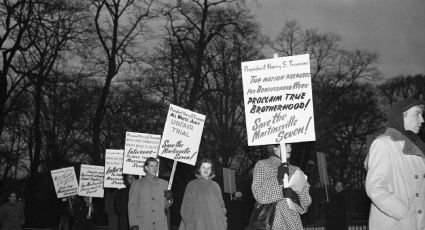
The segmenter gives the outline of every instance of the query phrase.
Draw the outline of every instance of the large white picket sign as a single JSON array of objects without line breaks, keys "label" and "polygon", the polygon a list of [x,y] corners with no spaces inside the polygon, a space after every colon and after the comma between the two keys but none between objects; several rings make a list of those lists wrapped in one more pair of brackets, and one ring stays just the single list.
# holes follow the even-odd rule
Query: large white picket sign
[{"label": "large white picket sign", "polygon": [[75,172],[74,167],[66,167],[68,168],[64,168],[51,171],[51,175],[53,180],[54,185],[57,196],[57,198],[70,197],[68,196],[77,195],[78,193],[78,183]]},{"label": "large white picket sign", "polygon": [[261,60],[245,62],[241,63],[245,108],[248,143],[249,146],[283,143],[289,143],[311,141],[315,141],[312,89],[310,70],[310,62],[308,54],[301,55]]},{"label": "large white picket sign", "polygon": [[199,146],[205,120],[205,115],[200,114],[171,104],[169,108],[168,114],[162,137],[158,155],[170,159],[180,162],[192,165],[195,165],[197,158]]},{"label": "large white picket sign", "polygon": [[124,150],[110,149],[106,149],[105,155],[104,186],[106,188],[121,188],[125,187],[124,183],[123,174],[123,168]]},{"label": "large white picket sign", "polygon": [[123,173],[127,174],[140,175],[145,175],[143,168],[144,163],[148,157],[152,157],[157,158],[158,152],[161,136],[159,135],[143,133],[130,132],[126,132],[125,146],[124,153]]},{"label": "large white picket sign", "polygon": [[82,164],[81,166],[80,173],[79,188],[78,195],[82,196],[97,197],[103,197],[104,195],[104,191],[103,187],[104,181],[104,166],[86,165]]}]

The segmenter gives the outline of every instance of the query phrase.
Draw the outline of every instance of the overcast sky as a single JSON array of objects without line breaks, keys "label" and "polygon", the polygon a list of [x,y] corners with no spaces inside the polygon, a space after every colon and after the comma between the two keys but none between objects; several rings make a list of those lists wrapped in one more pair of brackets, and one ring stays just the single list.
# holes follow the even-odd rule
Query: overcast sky
[{"label": "overcast sky", "polygon": [[296,19],[303,29],[318,28],[320,33],[331,32],[342,36],[342,46],[347,49],[365,49],[378,52],[380,58],[378,67],[384,76],[393,77],[401,74],[406,75],[425,74],[425,0],[257,0],[256,6],[252,8],[262,28],[263,33],[273,38],[278,34],[286,21]]}]

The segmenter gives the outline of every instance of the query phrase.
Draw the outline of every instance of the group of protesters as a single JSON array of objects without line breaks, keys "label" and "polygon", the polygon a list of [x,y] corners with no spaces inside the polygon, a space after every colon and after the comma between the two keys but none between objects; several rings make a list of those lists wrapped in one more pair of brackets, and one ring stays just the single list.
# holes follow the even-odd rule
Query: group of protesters
[{"label": "group of protesters", "polygon": [[[425,229],[425,143],[419,138],[418,134],[424,121],[422,114],[425,102],[413,98],[409,98],[397,102],[390,108],[385,132],[374,139],[371,143],[365,165],[367,170],[366,191],[372,202],[369,220],[369,229],[402,229],[416,230]],[[264,208],[263,204],[273,204],[274,209],[269,213],[269,230],[303,230],[300,215],[306,212],[312,201],[309,191],[310,186],[304,173],[299,167],[286,163],[291,155],[291,144],[279,145],[281,144],[267,145],[269,158],[257,161],[253,173],[252,193],[257,203],[254,208]],[[114,209],[118,216],[118,230],[170,230],[166,211],[173,203],[173,194],[168,188],[168,182],[158,177],[158,159],[150,157],[143,163],[146,176],[139,178],[133,175],[125,175],[126,187],[117,191],[114,198]],[[180,211],[182,219],[178,230],[227,230],[226,210],[221,190],[218,184],[211,179],[215,178],[213,161],[209,159],[200,159],[196,165],[196,179],[190,181],[186,187]],[[65,199],[68,211],[74,215],[74,230],[95,230],[93,216],[94,209],[89,197],[72,196]],[[17,202],[16,193],[9,193],[9,202],[0,206],[0,219],[3,229],[21,229],[25,219],[22,206]],[[254,211],[247,229],[259,229],[250,222],[257,217]],[[336,184],[337,191],[343,190],[342,184]],[[69,224],[60,222],[64,226]]]},{"label": "group of protesters", "polygon": [[[388,111],[388,120],[385,126],[385,132],[379,135],[371,142],[365,162],[367,173],[365,184],[367,194],[372,201],[369,219],[369,229],[374,230],[388,229],[395,230],[425,230],[425,144],[418,135],[424,121],[423,113],[425,101],[410,97],[399,101],[393,104]],[[282,174],[289,173],[289,177],[293,177],[300,169],[290,165],[286,167],[280,161],[281,150],[279,145],[268,146],[269,151],[274,153],[268,159],[258,161],[255,166],[252,190],[257,202],[263,204],[277,203],[271,230],[299,230],[303,229],[299,215],[305,212],[311,203],[311,198],[308,192],[309,186],[308,182],[294,183],[290,189],[282,185]],[[337,229],[348,229],[344,220],[344,226],[337,226]],[[290,146],[286,145],[286,153],[290,152]],[[339,191],[343,190],[340,184],[336,184]],[[330,221],[339,222],[340,220],[335,219]],[[292,202],[284,202],[288,199]]]},{"label": "group of protesters", "polygon": [[[257,163],[254,170],[252,189],[255,199],[260,203],[268,203],[277,202],[275,214],[275,221],[273,229],[302,229],[300,214],[305,213],[311,202],[311,198],[309,194],[309,185],[301,169],[293,165],[281,163],[280,145],[269,145],[268,149],[270,157]],[[134,181],[132,176],[126,176],[129,187],[119,190],[115,195],[114,204],[115,210],[118,215],[119,230],[152,230],[156,229],[165,230],[170,228],[167,222],[166,209],[173,205],[173,196],[171,191],[167,189],[168,183],[167,181],[157,177],[158,171],[158,162],[156,158],[148,158],[144,164],[144,170],[147,175]],[[222,196],[222,192],[219,185],[211,179],[215,177],[213,160],[205,158],[198,161],[196,165],[195,179],[189,182],[186,188],[180,210],[182,219],[179,226],[179,230],[228,230],[226,214],[226,208]],[[292,179],[298,171],[298,176],[291,186],[283,186],[283,179],[285,175]],[[286,144],[286,157],[290,158],[291,144]],[[292,204],[292,208],[287,204]]]},{"label": "group of protesters", "polygon": [[[185,191],[181,208],[181,213],[182,219],[179,230],[188,229],[223,230],[227,229],[226,210],[219,185],[215,182],[211,180],[215,175],[213,170],[214,166],[213,161],[205,158],[199,161],[196,166],[196,179],[192,180],[187,186]],[[136,180],[131,184],[128,195],[128,227],[120,224],[119,230],[129,229],[133,230],[165,230],[169,229],[165,210],[173,204],[173,195],[171,191],[167,189],[168,182],[156,176],[158,172],[158,162],[156,158],[148,158],[144,164],[144,168],[146,175],[140,179]],[[126,218],[124,215],[120,218]]]},{"label": "group of protesters", "polygon": [[[264,203],[277,202],[275,214],[275,229],[302,229],[300,214],[305,213],[311,202],[311,198],[309,194],[309,184],[304,178],[305,176],[301,169],[295,166],[287,164],[280,164],[280,145],[269,145],[268,149],[270,157],[257,163],[254,170],[252,191],[257,202]],[[163,230],[170,229],[167,219],[166,211],[173,203],[173,193],[167,189],[168,183],[167,181],[157,177],[158,171],[158,159],[149,157],[144,164],[144,170],[147,175],[135,181],[133,175],[126,175],[127,187],[116,192],[114,202],[115,211],[118,215],[119,230],[152,230],[156,229]],[[207,158],[197,161],[195,174],[196,178],[187,184],[180,209],[181,219],[179,230],[228,230],[226,214],[226,208],[224,203],[220,186],[212,180],[215,176],[213,161]],[[299,179],[283,189],[283,179],[285,175],[292,179],[296,171]],[[291,144],[286,144],[286,157],[290,158]],[[290,209],[287,202],[291,202],[295,208]],[[272,175],[276,171],[276,175]]]},{"label": "group of protesters", "polygon": [[[371,142],[365,162],[367,173],[365,184],[367,193],[372,202],[370,210],[369,223],[369,229],[374,230],[388,229],[397,230],[425,230],[425,144],[418,135],[424,121],[423,112],[425,105],[424,101],[411,97],[394,103],[389,110],[387,123],[385,125],[385,132],[379,135]],[[312,201],[308,191],[310,186],[307,181],[301,180],[304,176],[302,171],[297,167],[282,162],[280,145],[268,145],[268,149],[271,154],[269,158],[257,162],[254,169],[254,175],[252,187],[252,192],[258,204],[276,204],[270,229],[277,230],[299,230],[304,229],[299,215],[305,213]],[[328,222],[343,223],[339,226],[329,227],[333,225],[328,223],[329,229],[348,229],[346,221],[337,219],[328,219]],[[283,186],[285,174],[289,174],[288,178],[296,180],[289,186]],[[286,144],[286,156],[290,158],[291,146]],[[341,183],[336,183],[336,188],[339,193],[343,188]]]},{"label": "group of protesters", "polygon": [[[146,175],[140,178],[136,175],[124,174],[124,182],[126,187],[118,190],[114,193],[113,202],[113,209],[118,218],[116,226],[110,226],[111,229],[126,230],[169,230],[170,227],[167,215],[170,207],[173,203],[173,195],[171,191],[167,189],[168,185],[167,181],[158,177],[158,159],[151,157],[146,159],[144,166],[144,171]],[[212,160],[205,158],[197,162],[195,175],[196,179],[190,181],[186,188],[181,207],[181,214],[182,218],[179,229],[184,230],[186,229],[223,230],[227,229],[226,208],[222,197],[222,193],[218,184],[212,180],[215,176],[214,171],[214,165]],[[95,230],[93,215],[94,209],[89,197],[72,196],[64,199],[66,208],[67,215],[61,218],[60,229],[68,230]],[[88,202],[81,203],[77,201],[81,199]]]}]

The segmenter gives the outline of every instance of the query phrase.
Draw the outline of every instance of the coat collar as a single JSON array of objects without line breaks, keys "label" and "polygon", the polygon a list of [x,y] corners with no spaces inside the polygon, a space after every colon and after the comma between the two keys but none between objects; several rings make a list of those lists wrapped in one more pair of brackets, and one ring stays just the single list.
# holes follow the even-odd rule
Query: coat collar
[{"label": "coat collar", "polygon": [[387,128],[387,129],[383,135],[384,136],[388,136],[394,141],[404,141],[404,144],[402,152],[406,155],[415,155],[423,157],[425,157],[421,150],[409,139],[399,131],[393,128]]},{"label": "coat collar", "polygon": [[195,176],[197,179],[204,180],[210,180],[214,178],[215,178],[215,174],[211,174],[208,178],[208,179],[203,178],[201,175],[197,174],[195,174]]}]

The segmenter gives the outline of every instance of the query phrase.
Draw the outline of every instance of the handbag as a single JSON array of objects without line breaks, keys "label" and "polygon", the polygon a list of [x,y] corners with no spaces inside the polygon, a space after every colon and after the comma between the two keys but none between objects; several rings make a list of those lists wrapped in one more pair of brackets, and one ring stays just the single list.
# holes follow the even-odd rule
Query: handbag
[{"label": "handbag", "polygon": [[261,204],[257,202],[256,202],[253,210],[251,216],[247,230],[272,230],[273,223],[274,219],[276,206],[277,202],[272,203],[268,204]]}]

